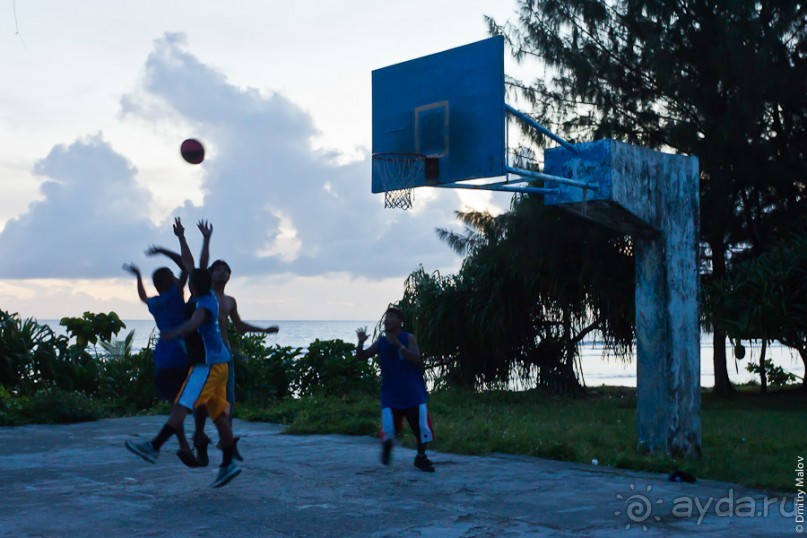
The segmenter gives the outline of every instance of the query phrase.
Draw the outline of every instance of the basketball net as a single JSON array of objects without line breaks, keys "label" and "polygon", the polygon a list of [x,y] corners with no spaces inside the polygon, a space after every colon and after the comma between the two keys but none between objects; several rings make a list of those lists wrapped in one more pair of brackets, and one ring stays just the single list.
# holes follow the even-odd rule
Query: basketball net
[{"label": "basketball net", "polygon": [[381,179],[381,184],[385,197],[385,208],[397,208],[406,210],[411,209],[414,196],[412,187],[416,185],[424,176],[425,168],[425,156],[419,154],[397,153],[378,153],[373,156],[373,164],[376,175]]}]

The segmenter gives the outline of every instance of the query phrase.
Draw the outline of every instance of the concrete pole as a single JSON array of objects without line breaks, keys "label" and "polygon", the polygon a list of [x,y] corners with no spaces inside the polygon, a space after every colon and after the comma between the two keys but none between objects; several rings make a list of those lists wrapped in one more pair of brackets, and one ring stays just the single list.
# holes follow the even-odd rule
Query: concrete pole
[{"label": "concrete pole", "polygon": [[[701,453],[701,428],[699,292],[698,250],[699,234],[699,174],[697,158],[662,153],[610,140],[578,144],[576,154],[565,148],[553,148],[545,153],[545,172],[577,180],[597,182],[598,189],[586,194],[585,217],[630,235],[633,239],[636,268],[635,291],[637,358],[637,430],[639,451],[678,457],[699,457]],[[547,204],[559,206],[583,214],[582,190],[566,185],[558,185],[558,194],[544,197]]]}]

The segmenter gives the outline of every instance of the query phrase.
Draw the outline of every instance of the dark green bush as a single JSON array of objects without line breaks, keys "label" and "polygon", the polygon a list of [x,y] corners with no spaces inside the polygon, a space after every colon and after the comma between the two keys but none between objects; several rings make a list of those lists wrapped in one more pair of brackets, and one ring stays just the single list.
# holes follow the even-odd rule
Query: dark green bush
[{"label": "dark green bush", "polygon": [[[765,358],[765,368],[766,378],[770,386],[777,387],[784,386],[795,382],[797,378],[795,375],[785,370],[780,366],[775,365],[770,358]],[[746,371],[757,375],[761,375],[761,369],[758,363],[752,362],[746,365]]]},{"label": "dark green bush", "polygon": [[137,412],[152,408],[157,402],[154,386],[154,364],[153,351],[151,347],[147,347],[134,354],[128,353],[121,355],[105,357],[101,364],[100,385],[98,396],[104,400],[110,408],[125,413]]},{"label": "dark green bush", "polygon": [[236,396],[238,401],[250,404],[259,404],[264,402],[284,399],[292,394],[294,382],[294,364],[302,354],[302,348],[284,347],[276,346],[256,348],[247,354],[238,354],[236,360]]},{"label": "dark green bush", "polygon": [[355,359],[355,345],[339,340],[332,340],[322,341],[317,339],[309,347],[306,353],[294,365],[297,392],[301,396],[316,395],[327,395],[338,396],[356,392],[363,393],[373,393],[379,390],[379,384],[375,369],[369,363]]},{"label": "dark green bush", "polygon": [[31,395],[45,383],[56,379],[57,364],[67,355],[68,339],[63,336],[56,335],[50,327],[39,323],[34,318],[22,319],[18,313],[10,313],[0,310],[0,384],[13,394],[20,395]]},{"label": "dark green bush", "polygon": [[20,397],[15,411],[22,423],[43,423],[48,424],[71,423],[96,420],[106,415],[103,406],[93,397],[78,391],[68,391],[55,387],[42,388],[32,396]]}]

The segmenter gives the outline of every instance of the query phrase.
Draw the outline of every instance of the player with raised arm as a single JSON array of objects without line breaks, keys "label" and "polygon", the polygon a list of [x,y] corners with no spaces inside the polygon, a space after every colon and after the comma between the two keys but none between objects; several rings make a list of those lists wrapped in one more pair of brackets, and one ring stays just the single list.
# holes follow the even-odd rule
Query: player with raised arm
[{"label": "player with raised arm", "polygon": [[433,434],[427,408],[428,395],[423,374],[423,365],[417,340],[414,334],[402,330],[404,318],[403,312],[399,308],[391,307],[384,313],[384,323],[385,334],[380,337],[368,348],[364,349],[364,342],[368,339],[366,328],[357,329],[358,343],[356,357],[361,361],[377,355],[381,374],[382,442],[382,464],[389,465],[395,436],[402,431],[404,418],[406,419],[417,440],[417,455],[413,463],[419,470],[434,473],[435,467],[426,454],[427,444],[433,440]]},{"label": "player with raised arm", "polygon": [[[161,334],[154,348],[154,376],[155,392],[160,399],[173,403],[178,395],[189,369],[189,362],[182,342],[163,338],[162,333],[184,322],[184,301],[182,292],[188,275],[180,263],[181,273],[178,280],[168,267],[161,267],[154,271],[152,278],[154,286],[158,290],[158,295],[151,297],[147,295],[139,268],[134,263],[123,264],[123,269],[136,276],[138,296],[147,306]],[[176,454],[184,464],[190,467],[199,466],[187,441],[182,423],[175,433],[180,447]],[[174,227],[175,235],[181,227],[176,221]],[[185,238],[178,236],[182,242]]]},{"label": "player with raised arm", "polygon": [[[233,461],[235,445],[229,416],[230,412],[226,397],[226,387],[230,354],[223,342],[218,324],[218,302],[212,291],[212,283],[209,272],[205,269],[194,269],[192,256],[185,242],[181,242],[182,252],[181,256],[185,267],[190,273],[190,288],[192,296],[188,304],[194,308],[188,319],[177,327],[163,333],[162,337],[169,339],[185,337],[190,361],[193,365],[172,408],[170,416],[161,430],[152,440],[138,443],[131,440],[126,441],[127,448],[147,461],[155,463],[161,446],[181,428],[187,413],[202,406],[206,408],[218,431],[223,455],[218,475],[212,486],[217,488],[226,484],[242,471]],[[190,338],[196,336],[193,345]]]},{"label": "player with raised arm", "polygon": [[[242,332],[256,332],[270,334],[278,333],[279,328],[273,325],[266,328],[256,326],[242,320],[234,297],[225,294],[225,288],[231,276],[230,266],[224,260],[215,260],[209,268],[213,284],[213,290],[219,303],[219,324],[221,335],[225,345],[231,353],[231,360],[228,364],[227,393],[227,399],[230,406],[230,417],[231,424],[235,403],[235,358],[243,358],[233,353],[229,341],[228,326],[231,319],[235,330]],[[203,408],[194,413],[195,428],[194,441],[197,458],[201,466],[207,465],[207,450],[210,440],[204,433],[204,426],[206,417]],[[210,240],[214,227],[206,221],[199,221],[199,229],[203,236],[204,240],[199,263],[200,267],[205,267],[209,259],[209,250]],[[234,455],[237,460],[243,461],[236,444]]]}]

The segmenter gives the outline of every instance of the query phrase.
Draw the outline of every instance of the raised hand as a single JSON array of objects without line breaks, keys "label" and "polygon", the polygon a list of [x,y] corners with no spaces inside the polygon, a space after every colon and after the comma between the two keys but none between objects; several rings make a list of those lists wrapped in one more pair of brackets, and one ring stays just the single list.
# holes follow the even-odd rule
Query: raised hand
[{"label": "raised hand", "polygon": [[206,220],[200,220],[197,224],[200,231],[204,238],[209,238],[212,234],[213,230],[213,226]]},{"label": "raised hand", "polygon": [[140,277],[141,275],[140,269],[133,263],[125,264],[125,262],[122,266],[123,269],[128,272],[136,276]]},{"label": "raised hand", "polygon": [[162,248],[152,244],[146,249],[145,254],[148,256],[154,256],[162,253],[164,249],[162,249]]},{"label": "raised hand", "polygon": [[361,343],[365,342],[368,338],[367,332],[367,328],[365,327],[361,327],[356,330],[356,332],[357,336],[360,343]]},{"label": "raised hand", "polygon": [[178,237],[184,237],[184,234],[185,230],[183,225],[182,225],[180,217],[176,217],[174,222],[173,227],[174,234]]}]

